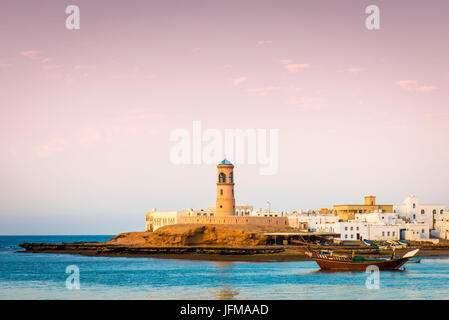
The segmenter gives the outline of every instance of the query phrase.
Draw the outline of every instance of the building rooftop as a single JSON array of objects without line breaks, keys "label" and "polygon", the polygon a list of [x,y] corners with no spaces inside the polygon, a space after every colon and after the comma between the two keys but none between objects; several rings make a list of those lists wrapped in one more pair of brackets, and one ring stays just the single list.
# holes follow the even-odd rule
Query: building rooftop
[{"label": "building rooftop", "polygon": [[232,165],[232,163],[226,159],[222,159],[224,160],[222,161],[217,165]]}]

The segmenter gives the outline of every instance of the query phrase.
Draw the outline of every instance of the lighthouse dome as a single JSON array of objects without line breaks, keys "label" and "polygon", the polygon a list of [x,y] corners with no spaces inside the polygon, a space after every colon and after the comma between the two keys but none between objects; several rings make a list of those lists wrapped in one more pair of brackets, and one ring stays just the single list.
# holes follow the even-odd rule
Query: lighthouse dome
[{"label": "lighthouse dome", "polygon": [[226,159],[225,159],[221,161],[218,165],[232,165],[232,163]]}]

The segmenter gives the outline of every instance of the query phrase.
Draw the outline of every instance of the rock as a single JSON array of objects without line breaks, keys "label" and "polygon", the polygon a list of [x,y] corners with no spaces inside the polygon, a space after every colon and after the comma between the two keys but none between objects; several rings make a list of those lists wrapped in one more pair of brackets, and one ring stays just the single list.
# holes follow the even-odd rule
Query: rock
[{"label": "rock", "polygon": [[227,226],[221,225],[213,225],[180,224],[176,225],[165,226],[153,232],[134,232],[122,233],[115,237],[110,239],[110,243],[119,244],[151,246],[196,246],[200,245],[205,246],[228,246],[237,247],[246,246],[253,247],[267,244],[267,237],[262,234],[265,232],[273,232],[272,228],[254,226],[238,225]]}]

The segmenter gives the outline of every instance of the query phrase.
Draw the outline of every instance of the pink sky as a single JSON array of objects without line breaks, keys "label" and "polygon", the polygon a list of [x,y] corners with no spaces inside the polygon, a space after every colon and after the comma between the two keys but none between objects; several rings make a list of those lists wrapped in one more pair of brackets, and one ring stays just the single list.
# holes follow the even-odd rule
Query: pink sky
[{"label": "pink sky", "polygon": [[[198,209],[215,203],[215,168],[211,165],[174,166],[169,160],[169,135],[176,127],[191,130],[193,120],[202,120],[203,127],[223,129],[273,128],[280,130],[279,172],[271,176],[260,176],[257,166],[243,165],[235,168],[237,204],[249,204],[264,208],[268,199],[273,209],[284,210],[329,207],[338,203],[359,203],[364,194],[375,194],[382,203],[400,203],[409,193],[419,196],[422,202],[449,204],[449,125],[449,45],[447,41],[449,2],[441,0],[428,5],[420,1],[259,1],[84,1],[7,1],[1,4],[0,18],[0,234],[112,234],[144,228],[144,212],[154,207],[159,210]],[[371,32],[365,28],[365,6],[377,4],[381,11],[381,30]],[[77,4],[81,11],[81,30],[70,31],[65,28],[65,6]]]}]

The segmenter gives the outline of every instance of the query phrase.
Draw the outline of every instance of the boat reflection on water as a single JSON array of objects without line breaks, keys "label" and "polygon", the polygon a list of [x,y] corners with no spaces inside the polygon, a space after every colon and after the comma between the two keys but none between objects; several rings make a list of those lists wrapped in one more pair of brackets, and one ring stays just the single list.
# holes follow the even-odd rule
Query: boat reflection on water
[{"label": "boat reflection on water", "polygon": [[233,262],[216,262],[216,267],[218,278],[222,284],[222,286],[218,288],[215,294],[215,300],[231,300],[236,299],[240,292],[234,289],[231,283],[232,279]]},{"label": "boat reflection on water", "polygon": [[239,293],[239,291],[233,289],[228,287],[223,287],[218,289],[215,295],[215,299],[218,300],[234,300]]}]

